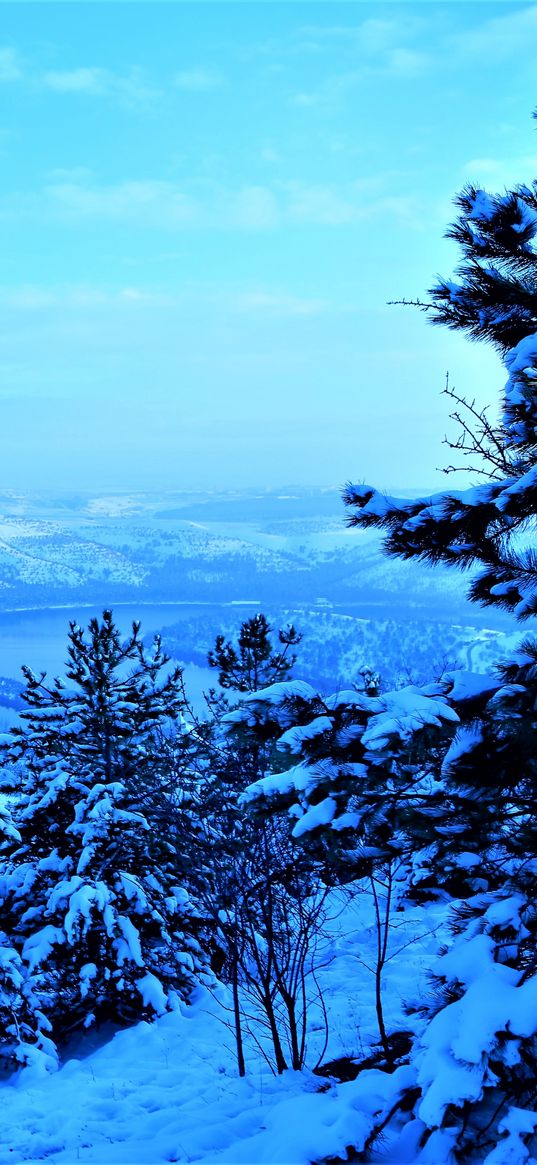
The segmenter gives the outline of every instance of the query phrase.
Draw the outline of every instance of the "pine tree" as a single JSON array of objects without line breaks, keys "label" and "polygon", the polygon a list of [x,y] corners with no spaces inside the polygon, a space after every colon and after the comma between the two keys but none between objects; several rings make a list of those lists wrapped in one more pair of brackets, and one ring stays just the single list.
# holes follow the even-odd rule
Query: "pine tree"
[{"label": "pine tree", "polygon": [[[170,670],[158,636],[147,652],[137,622],[124,642],[108,609],[100,620],[91,619],[87,633],[74,622],[70,624],[67,675],[50,682],[26,669],[25,711],[5,755],[7,766],[15,762],[22,776],[14,817],[20,837],[12,839],[3,874],[4,926],[23,970],[22,992],[31,1012],[42,1014],[54,1040],[61,1040],[69,1030],[108,1020],[121,1023],[156,1015],[187,995],[204,963],[196,933],[199,923],[186,890],[176,885],[168,845],[152,828],[149,793],[158,779],[162,729],[178,720],[184,699],[180,670]],[[4,1038],[10,1043],[13,1033],[4,1028]]]},{"label": "pine tree", "polygon": [[394,859],[409,861],[419,847],[429,844],[434,821],[441,815],[439,786],[434,778],[438,775],[439,760],[461,719],[450,699],[451,680],[371,696],[368,691],[346,690],[323,697],[307,684],[296,682],[273,686],[250,695],[234,718],[234,726],[251,724],[260,734],[264,729],[275,739],[279,765],[265,777],[258,778],[246,791],[241,802],[255,805],[258,813],[283,813],[292,823],[292,835],[322,863],[327,882],[348,882],[367,875]]},{"label": "pine tree", "polygon": [[[433,970],[434,998],[421,1007],[427,1023],[413,1053],[414,1080],[406,1101],[428,1161],[468,1160],[473,1154],[492,1165],[527,1161],[536,1146],[537,1110],[537,877],[537,641],[528,636],[511,659],[499,666],[496,685],[483,685],[479,708],[460,730],[443,757],[443,813],[434,826],[453,863],[472,868],[475,891],[458,908],[453,920],[454,943]],[[432,322],[453,328],[493,345],[502,356],[508,373],[499,423],[491,425],[486,414],[460,398],[462,431],[455,446],[486,479],[466,490],[451,491],[411,501],[387,497],[368,485],[346,487],[351,525],[386,530],[385,549],[390,555],[480,569],[470,586],[469,597],[480,604],[501,607],[523,621],[537,613],[537,556],[532,545],[523,547],[523,535],[533,526],[537,503],[537,185],[494,196],[470,186],[457,199],[460,215],[448,233],[462,249],[463,260],[455,280],[443,280],[431,289],[427,308]]]},{"label": "pine tree", "polygon": [[490,342],[502,355],[509,375],[505,388],[500,422],[494,427],[469,404],[466,410],[466,443],[458,446],[477,460],[488,481],[463,491],[452,491],[411,501],[392,498],[367,485],[348,485],[344,497],[351,511],[348,524],[364,528],[374,527],[386,531],[385,552],[405,558],[417,558],[432,563],[442,562],[465,569],[480,563],[482,570],[470,585],[470,599],[508,610],[521,620],[537,612],[537,556],[533,548],[520,548],[520,532],[532,521],[537,507],[537,473],[536,454],[537,406],[537,182],[494,197],[473,187],[466,188],[457,199],[461,214],[447,235],[460,245],[464,256],[455,280],[442,280],[430,290],[430,301],[423,306],[431,310],[431,322],[466,332],[472,339]]},{"label": "pine tree", "polygon": [[222,635],[217,636],[214,649],[208,653],[209,667],[218,668],[218,679],[221,687],[238,692],[251,692],[272,683],[284,680],[291,672],[296,660],[296,654],[289,652],[289,648],[297,647],[302,637],[292,625],[278,630],[279,648],[274,647],[271,640],[272,629],[265,615],[260,612],[241,624],[236,646]]}]

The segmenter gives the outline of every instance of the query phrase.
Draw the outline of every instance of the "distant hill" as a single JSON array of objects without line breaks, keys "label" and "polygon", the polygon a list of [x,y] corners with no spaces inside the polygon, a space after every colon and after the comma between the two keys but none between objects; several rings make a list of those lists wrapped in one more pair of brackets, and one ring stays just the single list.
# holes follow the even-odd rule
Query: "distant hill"
[{"label": "distant hill", "polygon": [[[53,496],[0,493],[0,611],[19,606],[43,606],[83,599],[95,603],[179,601],[221,603],[248,598],[265,606],[328,603],[343,611],[390,619],[415,617],[489,624],[491,617],[466,604],[465,595],[468,579],[456,571],[391,560],[384,557],[378,536],[347,529],[339,490],[304,490],[290,487],[277,491],[193,495],[188,493],[165,495],[142,494]],[[496,613],[493,626],[508,626]]]},{"label": "distant hill", "polygon": [[[470,579],[456,571],[386,558],[378,535],[348,529],[344,509],[337,489],[313,491],[287,487],[280,490],[224,493],[26,495],[12,492],[0,493],[0,675],[20,675],[20,663],[31,661],[48,668],[63,660],[66,629],[73,611],[127,607],[149,632],[161,625],[165,647],[177,659],[194,668],[200,689],[214,681],[213,673],[199,672],[217,633],[233,634],[250,610],[262,609],[276,626],[292,618],[304,635],[299,658],[302,677],[327,688],[352,684],[364,663],[378,669],[387,685],[425,679],[461,662],[474,668],[489,667],[515,632],[511,618],[470,605],[464,596]],[[0,685],[0,707],[11,713],[17,710],[18,690]],[[23,629],[14,614],[22,608],[44,612]],[[57,651],[50,635],[62,635]],[[58,620],[49,618],[51,609],[60,608]]]}]

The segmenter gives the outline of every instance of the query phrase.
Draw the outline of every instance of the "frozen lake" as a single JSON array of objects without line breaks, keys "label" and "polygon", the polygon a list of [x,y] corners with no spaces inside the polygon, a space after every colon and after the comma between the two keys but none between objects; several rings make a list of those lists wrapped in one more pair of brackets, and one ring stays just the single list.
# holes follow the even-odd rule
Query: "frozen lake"
[{"label": "frozen lake", "polygon": [[[0,612],[0,675],[22,681],[21,667],[24,663],[37,672],[45,671],[50,675],[62,675],[64,668],[70,619],[86,626],[90,618],[102,615],[102,606],[86,606],[82,603],[77,606],[65,606],[54,608]],[[133,620],[140,619],[144,636],[162,630],[165,645],[165,628],[176,623],[182,618],[206,614],[214,624],[217,611],[225,609],[218,606],[182,603],[148,604],[115,604],[115,621],[124,635],[129,633]],[[185,682],[188,694],[197,712],[203,710],[203,692],[215,683],[215,672],[189,663],[185,668]],[[245,605],[244,610],[252,610]]]}]

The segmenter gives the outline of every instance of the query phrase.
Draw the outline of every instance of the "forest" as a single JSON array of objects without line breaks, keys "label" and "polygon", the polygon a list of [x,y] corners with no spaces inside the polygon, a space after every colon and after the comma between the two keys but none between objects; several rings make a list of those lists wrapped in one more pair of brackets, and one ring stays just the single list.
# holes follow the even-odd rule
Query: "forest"
[{"label": "forest", "polygon": [[[293,623],[273,626],[262,612],[243,620],[237,636],[218,635],[207,660],[215,678],[203,717],[193,712],[179,667],[172,667],[158,635],[149,647],[137,621],[127,639],[120,635],[110,607],[86,626],[70,624],[65,677],[52,679],[25,667],[21,721],[2,739],[0,1025],[5,1082],[15,1105],[26,1090],[79,1079],[84,1038],[102,1031],[125,1060],[152,1048],[153,1032],[192,1022],[191,1055],[196,1055],[196,1016],[212,1005],[225,1032],[227,1058],[219,1073],[256,1091],[262,1070],[273,1080],[256,1126],[249,1092],[242,1108],[258,1138],[240,1153],[237,1114],[228,1122],[229,1142],[183,1145],[180,1128],[152,1160],[374,1161],[521,1165],[537,1156],[537,712],[537,640],[524,629],[537,612],[537,555],[531,543],[537,499],[537,191],[537,184],[493,195],[469,185],[457,197],[458,216],[448,232],[460,252],[455,277],[437,282],[418,306],[431,322],[492,346],[503,357],[507,378],[498,420],[459,397],[452,402],[460,424],[454,452],[473,475],[470,487],[412,499],[386,496],[369,484],[347,484],[343,497],[350,526],[383,531],[385,554],[471,572],[470,601],[509,614],[521,627],[519,645],[485,674],[457,669],[392,688],[382,682],[383,660],[375,660],[330,695],[293,676],[302,638]],[[348,1016],[332,1012],[337,920],[350,917],[345,958],[349,957],[357,914],[368,941],[354,953],[355,971],[344,976]],[[76,1156],[56,1125],[37,1153],[58,1161],[78,1159],[89,1142],[81,1131]],[[389,991],[418,951],[399,1013]],[[113,1132],[87,1160],[122,1161]],[[277,1141],[271,1103],[281,1126],[297,1124],[296,1142]],[[370,995],[365,1005],[361,973],[365,962]],[[213,1091],[214,1104],[225,1108],[225,1093]]]}]

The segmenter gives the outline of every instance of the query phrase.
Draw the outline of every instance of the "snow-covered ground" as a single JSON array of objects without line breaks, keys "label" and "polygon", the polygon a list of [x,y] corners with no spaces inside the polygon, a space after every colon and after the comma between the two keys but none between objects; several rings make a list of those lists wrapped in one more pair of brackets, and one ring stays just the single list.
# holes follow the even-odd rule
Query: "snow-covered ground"
[{"label": "snow-covered ground", "polygon": [[[96,1162],[100,1165],[149,1165],[166,1162],[303,1165],[339,1156],[345,1159],[347,1147],[362,1139],[376,1102],[377,1073],[365,1073],[349,1083],[332,1083],[311,1073],[324,1039],[320,1008],[312,1005],[309,1023],[308,1070],[275,1076],[251,1040],[247,1047],[247,1077],[239,1080],[234,1062],[233,1037],[225,1022],[226,988],[213,993],[201,988],[191,1005],[154,1022],[116,1033],[110,1041],[87,1055],[82,1043],[57,1073],[41,1077],[29,1068],[2,1084],[0,1107],[0,1163],[47,1160],[52,1165]],[[339,892],[334,892],[319,973],[331,1028],[325,1061],[344,1056],[364,1058],[377,1040],[372,967],[375,947],[372,904],[366,891],[349,900]],[[446,907],[411,908],[394,914],[390,958],[384,971],[387,1027],[409,1027],[402,1005],[425,991],[424,974],[445,935]]]}]

